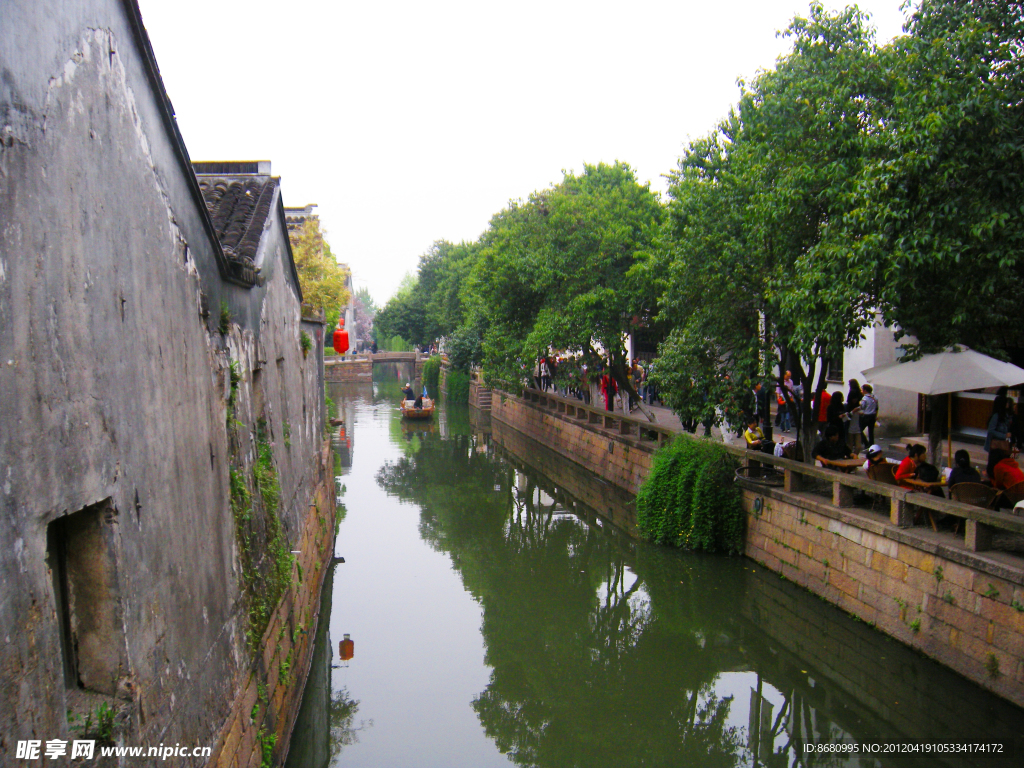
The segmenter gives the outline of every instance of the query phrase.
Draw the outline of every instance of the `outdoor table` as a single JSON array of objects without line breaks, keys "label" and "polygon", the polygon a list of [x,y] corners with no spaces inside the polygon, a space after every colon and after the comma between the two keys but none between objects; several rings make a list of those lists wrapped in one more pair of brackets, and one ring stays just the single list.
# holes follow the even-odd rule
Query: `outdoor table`
[{"label": "outdoor table", "polygon": [[855,457],[851,458],[831,460],[818,456],[818,460],[822,462],[827,468],[833,468],[846,473],[851,473],[864,464],[864,459]]}]

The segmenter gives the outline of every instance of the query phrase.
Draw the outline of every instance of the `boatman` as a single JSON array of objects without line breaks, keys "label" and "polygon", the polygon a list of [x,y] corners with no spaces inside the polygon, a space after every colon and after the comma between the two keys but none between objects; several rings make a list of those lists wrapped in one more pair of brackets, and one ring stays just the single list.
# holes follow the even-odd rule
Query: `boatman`
[{"label": "boatman", "polygon": [[411,387],[410,383],[406,383],[402,391],[404,400],[409,401],[415,400],[415,394]]}]

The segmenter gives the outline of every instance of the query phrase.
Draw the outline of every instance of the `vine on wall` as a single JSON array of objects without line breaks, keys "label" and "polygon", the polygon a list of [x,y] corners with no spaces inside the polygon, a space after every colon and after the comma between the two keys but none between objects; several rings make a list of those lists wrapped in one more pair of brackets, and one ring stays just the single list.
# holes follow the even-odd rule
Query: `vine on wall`
[{"label": "vine on wall", "polygon": [[290,583],[294,559],[279,521],[280,487],[277,470],[273,463],[272,449],[266,434],[266,422],[262,420],[257,423],[256,440],[256,461],[250,473],[236,467],[230,469],[231,505],[235,521],[241,564],[241,590],[247,606],[248,624],[246,635],[250,649],[255,652],[258,648],[272,613]]},{"label": "vine on wall", "polygon": [[737,554],[743,552],[745,515],[742,507],[740,491],[734,481],[738,461],[721,444],[680,435],[655,454],[651,471],[636,496],[637,527],[644,536],[655,542],[690,549]]}]

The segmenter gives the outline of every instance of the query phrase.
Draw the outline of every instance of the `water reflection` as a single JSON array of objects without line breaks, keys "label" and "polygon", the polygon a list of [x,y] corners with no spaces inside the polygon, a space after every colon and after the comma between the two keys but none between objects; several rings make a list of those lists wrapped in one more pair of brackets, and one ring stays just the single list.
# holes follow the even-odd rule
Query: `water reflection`
[{"label": "water reflection", "polygon": [[[469,705],[493,746],[515,764],[526,766],[678,765],[697,766],[881,766],[889,762],[873,757],[807,752],[807,745],[884,741],[1011,740],[1024,730],[1023,713],[746,560],[687,554],[639,543],[627,533],[635,522],[630,498],[527,438],[462,407],[442,409],[433,428],[408,429],[390,406],[397,400],[397,378],[348,395],[374,405],[365,429],[384,429],[391,446],[373,477],[380,490],[418,509],[418,537],[449,560],[463,587],[479,605],[486,680]],[[358,702],[341,688],[330,698],[331,748],[335,755],[357,735]],[[899,760],[899,765],[1011,765],[1012,759],[940,758]],[[419,654],[416,625],[408,627],[408,654]],[[335,760],[334,765],[360,764],[354,751]],[[441,755],[423,759],[420,764],[459,764]],[[360,688],[353,693],[364,700],[371,692]]]}]

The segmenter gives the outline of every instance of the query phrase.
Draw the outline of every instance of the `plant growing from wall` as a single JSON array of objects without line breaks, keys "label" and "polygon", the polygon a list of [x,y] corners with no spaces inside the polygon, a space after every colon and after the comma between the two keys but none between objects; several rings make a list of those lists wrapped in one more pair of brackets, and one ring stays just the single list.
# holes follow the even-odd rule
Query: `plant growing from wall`
[{"label": "plant growing from wall", "polygon": [[231,316],[227,301],[222,301],[220,305],[220,311],[218,329],[221,334],[227,334],[230,329]]},{"label": "plant growing from wall", "polygon": [[261,768],[271,768],[273,765],[273,751],[276,745],[277,733],[268,733],[262,725],[257,734],[257,740],[260,746],[261,758]]},{"label": "plant growing from wall", "polygon": [[468,374],[462,371],[451,369],[446,373],[446,387],[447,391],[446,398],[449,403],[468,403],[469,393],[469,385],[470,379]]},{"label": "plant growing from wall", "polygon": [[250,476],[236,466],[230,469],[231,508],[234,516],[241,563],[241,589],[247,606],[248,624],[246,635],[251,650],[257,650],[272,613],[290,583],[293,559],[279,519],[280,485],[271,446],[266,434],[267,424],[262,420],[257,424],[256,447],[256,460]]},{"label": "plant growing from wall", "polygon": [[422,371],[422,380],[424,384],[430,392],[436,392],[438,389],[441,364],[441,359],[439,355],[433,355],[423,364]]},{"label": "plant growing from wall", "polygon": [[230,387],[228,401],[229,412],[233,413],[233,409],[236,402],[238,392],[241,379],[241,373],[240,366],[237,360],[231,360],[229,363],[229,375]]},{"label": "plant growing from wall", "polygon": [[307,355],[312,347],[312,340],[308,333],[304,331],[300,331],[300,346],[304,357]]},{"label": "plant growing from wall", "polygon": [[658,543],[691,549],[738,554],[742,552],[745,518],[739,490],[733,481],[737,460],[720,444],[679,435],[655,454],[651,472],[639,491],[636,501],[638,530],[646,537]]},{"label": "plant growing from wall", "polygon": [[331,421],[337,418],[338,414],[337,406],[329,394],[326,382],[324,388],[325,419],[324,420],[323,431],[325,438],[330,432]]}]

